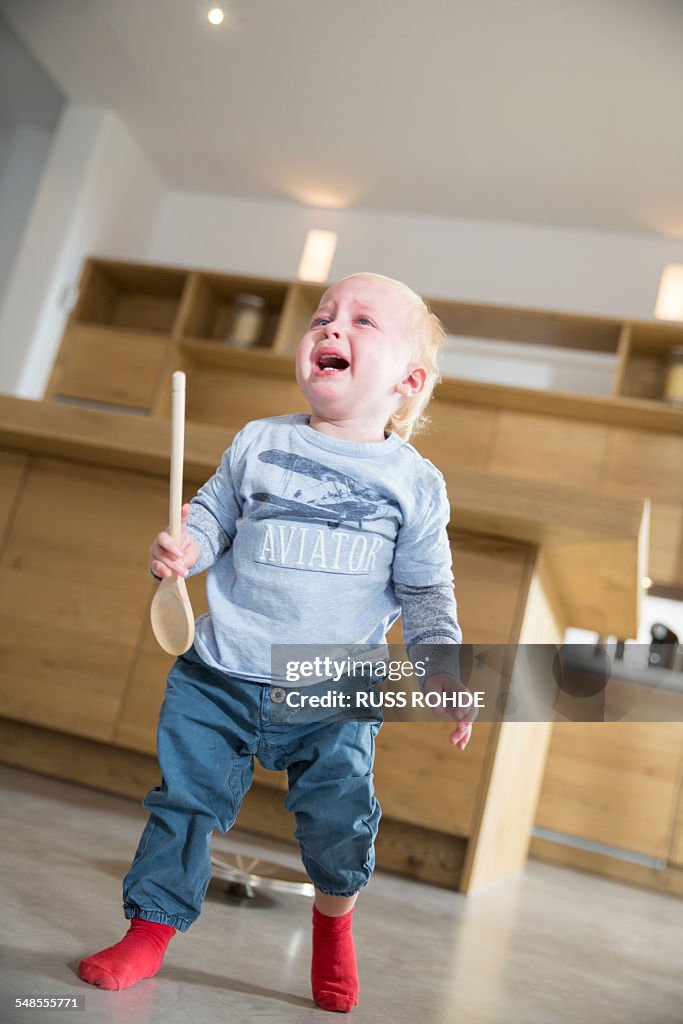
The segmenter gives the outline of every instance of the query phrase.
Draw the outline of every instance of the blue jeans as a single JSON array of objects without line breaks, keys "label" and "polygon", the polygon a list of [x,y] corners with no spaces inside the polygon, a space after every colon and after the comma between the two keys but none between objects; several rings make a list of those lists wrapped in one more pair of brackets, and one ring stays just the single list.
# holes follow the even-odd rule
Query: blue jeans
[{"label": "blue jeans", "polygon": [[[186,931],[199,915],[211,875],[209,842],[213,829],[226,833],[234,823],[253,776],[253,756],[268,770],[288,770],[289,788],[284,807],[294,812],[301,857],[310,879],[324,893],[350,897],[366,885],[374,868],[374,846],[381,810],[373,789],[374,740],[382,723],[382,711],[376,709],[368,720],[352,720],[346,715],[289,709],[283,688],[237,678],[207,666],[193,648],[177,659],[170,671],[158,725],[157,748],[162,784],[150,791],[142,804],[150,813],[131,867],[123,882],[123,905],[126,918],[140,917]],[[296,692],[319,693],[326,688],[318,684]],[[372,690],[371,681],[353,684]]]}]

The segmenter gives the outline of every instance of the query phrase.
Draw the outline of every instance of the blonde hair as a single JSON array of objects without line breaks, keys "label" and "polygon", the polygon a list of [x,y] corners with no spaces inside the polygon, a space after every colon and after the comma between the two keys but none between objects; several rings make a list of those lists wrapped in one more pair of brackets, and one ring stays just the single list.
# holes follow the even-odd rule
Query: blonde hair
[{"label": "blonde hair", "polygon": [[409,301],[408,319],[409,331],[414,341],[414,359],[427,371],[423,390],[412,397],[404,398],[401,405],[388,421],[385,427],[407,441],[414,435],[425,431],[431,422],[426,410],[436,386],[441,379],[438,358],[440,350],[446,346],[446,332],[444,326],[422,298],[403,282],[383,275],[368,272],[349,275],[342,279],[369,278],[389,283]]}]

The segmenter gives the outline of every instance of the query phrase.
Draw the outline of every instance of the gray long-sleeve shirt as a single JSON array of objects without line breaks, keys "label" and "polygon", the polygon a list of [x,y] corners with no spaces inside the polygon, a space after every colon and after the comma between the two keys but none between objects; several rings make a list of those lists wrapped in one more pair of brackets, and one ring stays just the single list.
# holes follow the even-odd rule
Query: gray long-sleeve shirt
[{"label": "gray long-sleeve shirt", "polygon": [[[204,661],[232,674],[264,682],[287,682],[271,664],[271,644],[324,645],[382,645],[389,627],[402,613],[404,638],[410,658],[425,645],[450,645],[461,643],[453,585],[451,554],[446,528],[451,514],[443,475],[411,445],[393,433],[378,443],[356,443],[335,438],[312,428],[306,414],[292,414],[249,422],[235,437],[215,473],[193,497],[186,529],[202,551],[190,574],[208,569],[207,588],[209,612],[197,620],[195,646]],[[439,670],[435,661],[427,675]]]}]

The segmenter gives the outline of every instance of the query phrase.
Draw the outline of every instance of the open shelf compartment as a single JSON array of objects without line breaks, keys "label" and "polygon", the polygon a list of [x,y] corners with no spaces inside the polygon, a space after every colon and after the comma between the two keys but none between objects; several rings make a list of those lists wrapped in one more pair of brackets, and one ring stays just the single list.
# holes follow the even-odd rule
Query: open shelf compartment
[{"label": "open shelf compartment", "polygon": [[90,260],[86,267],[72,321],[78,324],[113,328],[122,331],[145,332],[168,335],[172,333],[182,294],[188,276],[186,271],[173,269],[96,260]]},{"label": "open shelf compartment", "polygon": [[262,326],[254,348],[265,350],[272,348],[289,286],[286,282],[268,281],[248,277],[203,273],[196,273],[193,277],[189,295],[178,325],[178,335],[184,339],[192,339],[229,345],[229,333],[236,297],[242,294],[257,296],[264,301]]},{"label": "open shelf compartment", "polygon": [[673,408],[681,407],[664,401],[665,385],[673,349],[683,346],[683,328],[664,324],[634,323],[630,325],[630,335],[629,346],[619,393],[620,397],[643,399],[660,402]]}]

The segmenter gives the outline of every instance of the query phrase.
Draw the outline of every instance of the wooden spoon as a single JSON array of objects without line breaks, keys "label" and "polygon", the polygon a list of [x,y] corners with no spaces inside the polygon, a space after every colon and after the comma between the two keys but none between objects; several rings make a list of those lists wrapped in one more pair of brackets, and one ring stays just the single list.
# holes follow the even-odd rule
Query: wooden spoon
[{"label": "wooden spoon", "polygon": [[[194,639],[194,617],[184,578],[174,573],[171,577],[163,579],[159,584],[151,606],[151,624],[157,642],[167,653],[178,656],[188,650]],[[172,374],[171,464],[169,514],[170,532],[174,542],[179,549],[181,545],[181,517],[184,447],[185,383],[185,374],[179,370]]]}]

